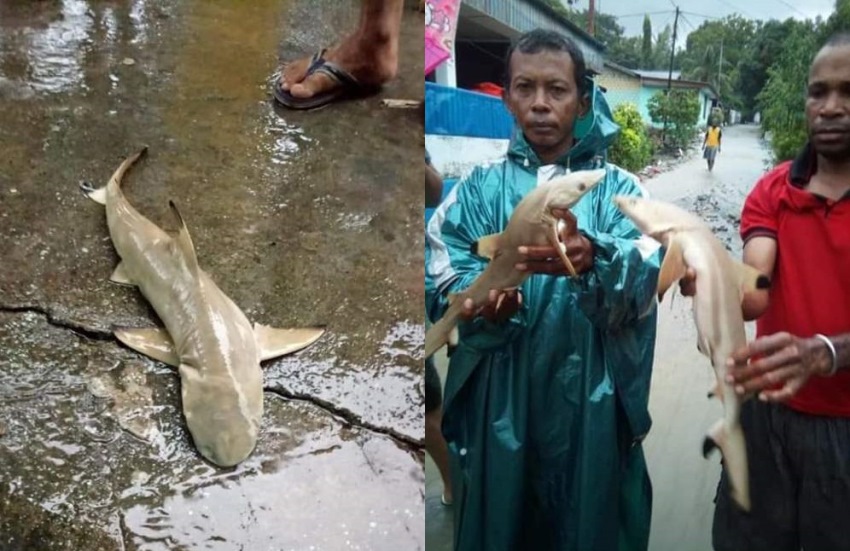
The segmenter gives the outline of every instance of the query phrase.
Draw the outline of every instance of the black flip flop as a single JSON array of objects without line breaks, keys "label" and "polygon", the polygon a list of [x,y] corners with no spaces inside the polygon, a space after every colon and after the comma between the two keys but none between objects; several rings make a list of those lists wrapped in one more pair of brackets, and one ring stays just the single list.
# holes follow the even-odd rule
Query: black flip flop
[{"label": "black flip flop", "polygon": [[275,100],[287,108],[304,110],[319,108],[338,100],[345,98],[363,97],[377,92],[378,87],[363,85],[347,71],[332,62],[327,61],[324,57],[325,49],[313,55],[304,79],[315,73],[324,73],[340,85],[308,98],[297,98],[281,88],[280,77],[273,82],[273,92]]}]

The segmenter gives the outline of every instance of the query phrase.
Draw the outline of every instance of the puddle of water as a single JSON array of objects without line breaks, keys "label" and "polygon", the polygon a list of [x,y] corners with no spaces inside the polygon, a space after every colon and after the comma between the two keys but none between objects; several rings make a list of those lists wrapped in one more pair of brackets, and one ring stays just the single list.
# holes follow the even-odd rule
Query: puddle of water
[{"label": "puddle of water", "polygon": [[[411,491],[410,479],[421,475],[412,463],[410,473],[398,474],[397,465],[385,464],[385,457],[394,453],[387,441],[372,441],[364,445],[325,435],[286,453],[277,461],[269,459],[274,471],[256,475],[244,473],[237,479],[221,485],[196,485],[165,500],[161,507],[151,508],[140,506],[131,507],[124,514],[124,521],[139,549],[150,550],[184,548],[194,545],[198,548],[228,550],[240,544],[244,549],[389,550],[416,548],[422,532],[422,500],[419,491]],[[350,475],[354,472],[360,473],[356,479]]]},{"label": "puddle of water", "polygon": [[[0,23],[4,28],[0,36],[0,93],[5,81],[7,89],[30,90],[44,94],[58,94],[90,90],[93,82],[110,80],[113,90],[120,79],[117,68],[124,42],[143,47],[156,33],[155,21],[169,16],[167,7],[151,13],[148,0],[136,0],[128,6],[81,0],[56,0],[37,2],[22,2],[12,0],[0,7]],[[106,57],[107,63],[116,67],[105,76],[91,64],[101,56]],[[29,97],[24,91],[22,99]]]},{"label": "puddle of water", "polygon": [[264,123],[257,128],[258,139],[258,149],[264,157],[259,162],[261,166],[265,165],[264,161],[277,165],[287,165],[297,161],[305,146],[313,145],[314,140],[307,136],[302,128],[288,122],[283,118],[279,116],[271,109],[266,112]]}]

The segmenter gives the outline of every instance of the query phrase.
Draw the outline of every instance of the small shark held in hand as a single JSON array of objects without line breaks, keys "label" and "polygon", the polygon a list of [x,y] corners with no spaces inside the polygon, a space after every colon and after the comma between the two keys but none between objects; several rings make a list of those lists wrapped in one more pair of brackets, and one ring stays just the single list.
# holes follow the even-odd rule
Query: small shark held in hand
[{"label": "small shark held in hand", "polygon": [[180,374],[183,412],[195,445],[203,457],[221,467],[235,466],[248,457],[256,445],[263,409],[263,379],[260,362],[302,349],[316,341],[324,332],[323,328],[278,329],[250,323],[242,311],[225,295],[199,266],[194,246],[182,217],[173,203],[168,202],[180,229],[175,233],[167,233],[140,214],[127,200],[121,190],[121,180],[127,170],[146,153],[147,147],[124,161],[104,187],[96,189],[87,184],[80,185],[87,196],[105,207],[110,236],[121,261],[110,278],[113,282],[137,286],[164,323],[165,328],[118,328],[113,332],[120,342],[141,353],[178,368]]},{"label": "small shark held in hand", "polygon": [[751,267],[732,259],[723,245],[700,218],[670,203],[628,196],[617,196],[613,200],[616,205],[645,234],[660,242],[666,249],[659,276],[658,289],[659,301],[671,286],[685,275],[689,267],[696,272],[696,293],[693,299],[693,311],[698,334],[698,349],[711,360],[716,376],[716,386],[708,395],[720,398],[724,407],[724,417],[709,430],[703,445],[703,455],[707,456],[712,449],[719,446],[730,483],[732,499],[745,511],[750,511],[749,477],[745,439],[739,420],[740,406],[749,396],[739,397],[733,386],[725,381],[727,370],[726,363],[734,351],[746,345],[746,335],[741,304],[745,291],[768,288],[770,284],[769,278]]},{"label": "small shark held in hand", "polygon": [[518,288],[528,276],[528,272],[516,270],[515,265],[522,260],[518,252],[519,246],[555,246],[567,270],[574,277],[576,272],[559,240],[559,226],[564,222],[552,214],[553,210],[568,210],[605,177],[605,169],[590,171],[577,171],[551,180],[539,185],[522,199],[513,212],[507,226],[503,232],[483,237],[473,244],[473,253],[490,259],[489,264],[467,289],[450,298],[450,306],[441,319],[427,330],[425,340],[425,358],[427,359],[448,342],[462,312],[463,304],[470,297],[476,309],[485,303],[491,289],[505,290]]}]

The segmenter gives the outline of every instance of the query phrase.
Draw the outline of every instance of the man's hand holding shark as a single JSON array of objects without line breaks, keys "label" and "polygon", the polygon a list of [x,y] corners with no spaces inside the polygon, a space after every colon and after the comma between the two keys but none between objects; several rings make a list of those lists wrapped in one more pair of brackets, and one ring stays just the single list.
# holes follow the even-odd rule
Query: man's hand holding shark
[{"label": "man's hand holding shark", "polygon": [[[830,376],[838,369],[850,364],[850,335],[804,338],[785,332],[780,332],[755,339],[734,352],[727,362],[729,370],[725,381],[735,385],[735,392],[740,396],[754,394],[763,401],[784,402],[796,394],[811,376]],[[755,317],[747,303],[759,303],[758,312],[766,303],[766,290],[753,290],[745,297],[744,312],[746,320]],[[694,296],[696,292],[696,273],[691,268],[680,282],[680,291],[685,296]]]},{"label": "man's hand holding shark", "polygon": [[[553,209],[552,215],[561,221],[559,235],[562,248],[577,274],[582,274],[589,270],[593,267],[593,245],[587,237],[578,231],[577,219],[569,210]],[[517,270],[550,275],[571,275],[565,264],[560,258],[558,249],[550,245],[542,246],[529,245],[519,247],[518,252],[524,261],[516,265]]]},{"label": "man's hand holding shark", "polygon": [[[561,246],[578,275],[591,269],[593,265],[593,247],[589,239],[578,231],[576,218],[569,210],[553,209],[553,216],[563,221],[559,234]],[[518,289],[497,290],[491,289],[485,305],[475,308],[472,299],[465,299],[461,319],[468,321],[479,315],[490,322],[503,323],[522,307],[522,296]],[[522,245],[517,248],[520,262],[515,265],[515,269],[521,272],[567,276],[571,275],[557,248],[547,245]]]},{"label": "man's hand holding shark", "polygon": [[767,401],[786,401],[797,393],[811,376],[831,376],[838,369],[850,363],[850,335],[802,338],[783,331],[756,339],[734,353],[727,364],[733,370],[727,377],[727,382],[735,384],[736,393],[740,394],[757,392],[760,399]]}]

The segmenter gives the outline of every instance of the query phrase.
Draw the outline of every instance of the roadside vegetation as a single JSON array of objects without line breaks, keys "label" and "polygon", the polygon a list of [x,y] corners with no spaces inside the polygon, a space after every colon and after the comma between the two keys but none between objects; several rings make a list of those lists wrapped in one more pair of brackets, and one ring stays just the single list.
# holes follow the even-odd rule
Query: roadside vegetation
[{"label": "roadside vegetation", "polygon": [[[686,14],[680,16],[680,31],[690,30],[685,47],[676,51],[673,58],[673,70],[682,72],[683,78],[710,83],[719,93],[727,117],[730,109],[740,112],[744,122],[751,122],[759,114],[762,127],[777,161],[793,157],[806,141],[804,110],[807,69],[819,46],[832,34],[841,30],[850,31],[850,0],[836,0],[833,12],[829,18],[802,21],[793,19],[762,21],[747,19],[738,15],[704,21],[696,26],[696,16]],[[598,12],[595,21],[595,37],[606,46],[608,59],[631,69],[669,70],[672,33],[669,25],[655,34],[649,19],[645,17],[642,36],[626,37],[616,17]],[[682,116],[682,121],[667,137],[684,138],[689,109],[687,99],[679,98],[653,100],[659,113],[667,112],[669,118],[674,112]],[[576,8],[585,2],[573,2],[566,15],[577,25],[586,29],[587,11]],[[619,153],[630,158],[640,152]],[[638,143],[630,137],[628,143]]]}]

